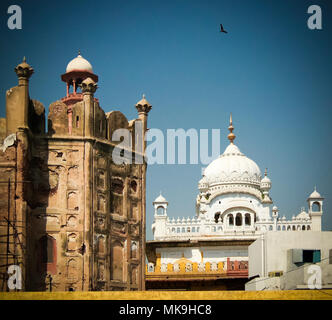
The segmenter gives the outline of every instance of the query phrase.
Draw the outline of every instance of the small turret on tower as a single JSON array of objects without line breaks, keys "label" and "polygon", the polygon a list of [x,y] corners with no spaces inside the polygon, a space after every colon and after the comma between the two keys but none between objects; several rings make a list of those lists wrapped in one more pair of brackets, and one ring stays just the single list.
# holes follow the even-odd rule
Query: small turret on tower
[{"label": "small turret on tower", "polygon": [[26,62],[26,58],[24,56],[22,63],[16,66],[14,70],[17,75],[18,79],[18,86],[14,87],[7,91],[6,96],[6,134],[7,136],[18,131],[19,128],[28,128],[28,119],[29,97],[29,79],[34,71],[32,67]]},{"label": "small turret on tower", "polygon": [[309,208],[309,216],[311,217],[312,221],[312,230],[315,231],[321,231],[321,219],[323,212],[322,208],[323,206],[323,202],[324,198],[318,193],[315,186],[314,190],[307,199]]},{"label": "small turret on tower", "polygon": [[83,95],[84,109],[84,129],[83,134],[86,136],[91,136],[91,137],[95,135],[94,128],[94,121],[95,123],[94,114],[94,110],[95,106],[94,99],[94,94],[97,89],[97,85],[93,79],[89,77],[88,77],[80,84],[82,91]]},{"label": "small turret on tower", "polygon": [[139,119],[141,120],[142,124],[142,133],[141,137],[142,141],[142,150],[136,150],[142,153],[144,153],[146,148],[145,134],[147,130],[147,122],[148,114],[152,108],[151,104],[147,101],[144,94],[141,100],[136,104],[136,108],[138,112]]}]

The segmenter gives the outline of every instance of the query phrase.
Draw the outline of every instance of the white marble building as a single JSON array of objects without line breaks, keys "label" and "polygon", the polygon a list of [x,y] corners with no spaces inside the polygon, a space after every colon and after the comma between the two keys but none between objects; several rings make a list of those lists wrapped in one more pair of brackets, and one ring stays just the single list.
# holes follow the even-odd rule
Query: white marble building
[{"label": "white marble building", "polygon": [[287,234],[305,234],[320,233],[323,202],[323,198],[315,189],[308,198],[308,207],[307,211],[303,208],[297,216],[293,216],[291,220],[279,216],[278,210],[269,194],[272,184],[266,173],[263,178],[260,169],[255,162],[244,155],[234,143],[235,137],[231,117],[228,138],[230,142],[223,154],[209,164],[198,184],[199,191],[196,201],[196,215],[191,218],[184,218],[170,219],[167,214],[168,204],[167,200],[160,194],[153,203],[154,209],[154,220],[152,227],[154,241],[147,241],[146,248],[148,263],[146,278],[147,288],[154,290],[158,289],[169,290],[170,288],[180,290],[235,290],[244,289],[249,276],[248,269],[250,262],[248,247],[257,240],[271,233],[280,235],[280,239],[284,239]]},{"label": "white marble building", "polygon": [[260,169],[255,162],[244,155],[234,143],[235,136],[233,132],[232,118],[231,117],[228,138],[230,142],[223,154],[209,164],[198,184],[199,193],[196,200],[196,215],[191,218],[169,218],[167,214],[168,202],[162,195],[158,196],[153,203],[155,211],[152,229],[155,240],[178,240],[207,238],[212,239],[256,239],[263,233],[270,231],[284,232],[291,231],[320,231],[323,201],[322,197],[315,189],[308,198],[308,210],[302,209],[300,213],[289,221],[283,216],[279,216],[278,209],[274,204],[269,194],[272,184],[265,169],[265,174],[262,178]]}]

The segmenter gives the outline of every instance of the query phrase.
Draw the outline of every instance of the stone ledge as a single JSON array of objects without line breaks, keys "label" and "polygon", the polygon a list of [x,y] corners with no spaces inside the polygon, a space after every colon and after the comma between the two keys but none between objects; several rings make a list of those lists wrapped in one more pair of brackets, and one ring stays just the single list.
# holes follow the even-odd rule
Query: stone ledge
[{"label": "stone ledge", "polygon": [[0,300],[332,300],[332,290],[285,290],[283,291],[182,291],[165,291],[117,292],[46,292],[6,292],[0,293]]}]

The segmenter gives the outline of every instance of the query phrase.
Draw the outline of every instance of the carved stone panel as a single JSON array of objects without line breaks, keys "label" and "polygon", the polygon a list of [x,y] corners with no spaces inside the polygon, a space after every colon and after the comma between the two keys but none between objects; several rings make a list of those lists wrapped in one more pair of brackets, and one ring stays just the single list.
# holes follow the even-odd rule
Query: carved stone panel
[{"label": "carved stone panel", "polygon": [[127,232],[127,226],[126,224],[114,221],[112,221],[111,225],[111,229],[114,234],[125,235]]},{"label": "carved stone panel", "polygon": [[67,237],[67,251],[72,252],[76,251],[78,248],[78,234],[76,233],[69,233]]},{"label": "carved stone panel", "polygon": [[74,210],[78,211],[79,209],[78,193],[74,191],[72,191],[68,193],[67,200],[67,205],[68,209],[73,210]]}]

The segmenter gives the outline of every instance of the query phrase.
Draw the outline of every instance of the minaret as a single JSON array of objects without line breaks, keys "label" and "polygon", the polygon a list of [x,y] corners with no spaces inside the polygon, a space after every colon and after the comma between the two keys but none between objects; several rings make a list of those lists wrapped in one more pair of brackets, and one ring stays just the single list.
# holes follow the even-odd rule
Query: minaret
[{"label": "minaret", "polygon": [[323,212],[322,208],[323,206],[323,201],[324,199],[317,191],[315,186],[313,193],[312,191],[311,195],[307,198],[309,209],[309,216],[311,217],[312,223],[312,231],[321,231],[321,220]]},{"label": "minaret", "polygon": [[32,67],[26,62],[26,58],[24,56],[22,64],[21,62],[16,68],[15,66],[15,71],[18,77],[18,86],[14,87],[7,91],[6,98],[6,134],[7,136],[18,131],[18,128],[28,128],[28,117],[29,95],[29,79],[34,71]]},{"label": "minaret", "polygon": [[92,78],[86,78],[81,84],[82,94],[83,92],[84,112],[84,128],[83,135],[93,137],[95,133],[94,130],[94,94],[97,88],[97,85]]},{"label": "minaret", "polygon": [[[140,132],[134,133],[138,135],[138,139],[140,140],[138,150],[135,145],[135,161],[139,164],[143,164],[141,169],[142,185],[142,215],[141,219],[142,231],[141,229],[142,235],[142,240],[145,244],[146,224],[146,177],[147,163],[144,161],[142,161],[140,156],[137,157],[137,153],[145,154],[146,144],[145,138],[145,134],[147,130],[147,120],[148,114],[152,107],[149,103],[145,98],[144,94],[143,97],[136,105],[136,109],[137,109],[140,122],[140,128],[141,126]],[[142,250],[142,255],[141,262],[143,266],[145,262],[145,250]],[[145,279],[145,271],[143,267],[142,274],[142,279]],[[142,286],[142,290],[145,290],[145,283],[143,280]],[[135,124],[135,132],[136,130],[136,122]]]},{"label": "minaret", "polygon": [[136,108],[138,112],[139,119],[141,120],[142,124],[142,132],[141,139],[143,139],[142,141],[142,145],[141,149],[143,150],[137,150],[140,152],[145,152],[146,147],[145,134],[147,130],[147,120],[149,111],[153,108],[152,107],[148,101],[146,99],[144,93],[143,96],[141,100],[136,104]]},{"label": "minaret", "polygon": [[[155,213],[154,214],[154,222],[152,226],[152,230],[154,235],[154,239],[157,239],[158,237],[162,237],[166,236],[166,232],[167,212],[168,203],[167,200],[161,194],[154,200],[153,204]],[[162,212],[158,212],[159,209]]]},{"label": "minaret", "polygon": [[264,177],[261,181],[261,185],[260,187],[263,194],[264,195],[263,200],[264,203],[272,203],[272,201],[269,195],[269,192],[272,186],[271,180],[268,178],[267,173],[267,167],[265,170]]}]

